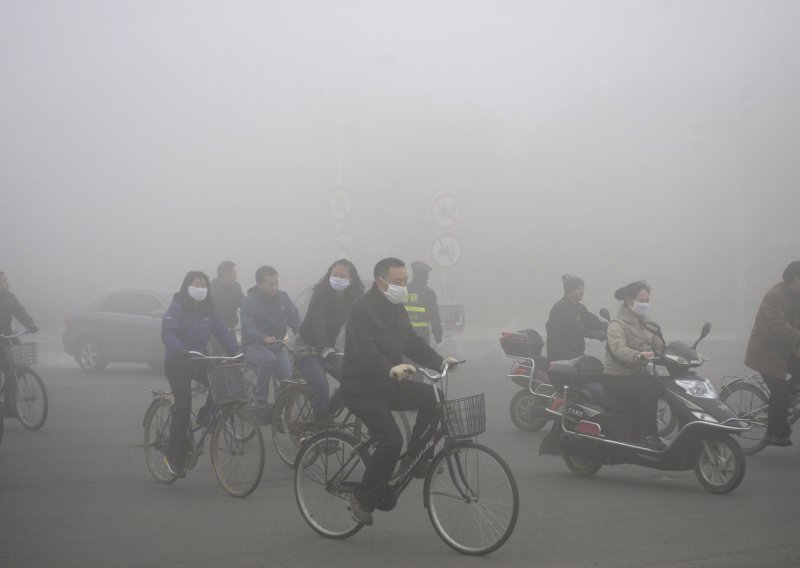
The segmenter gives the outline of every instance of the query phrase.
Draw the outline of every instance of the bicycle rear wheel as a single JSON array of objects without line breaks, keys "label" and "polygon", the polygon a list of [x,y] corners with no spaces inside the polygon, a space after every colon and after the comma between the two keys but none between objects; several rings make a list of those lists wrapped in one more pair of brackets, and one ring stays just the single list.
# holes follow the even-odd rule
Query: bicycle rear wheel
[{"label": "bicycle rear wheel", "polygon": [[737,441],[745,454],[752,455],[761,451],[766,445],[766,430],[768,422],[768,404],[767,395],[757,387],[747,382],[736,382],[723,389],[719,398],[725,403],[740,417],[750,422],[750,430],[744,431],[737,434]]},{"label": "bicycle rear wheel", "polygon": [[352,435],[339,431],[324,431],[309,439],[298,454],[294,485],[297,504],[304,519],[314,531],[326,538],[343,539],[350,537],[361,529],[363,525],[353,519],[348,509],[348,499],[362,479],[368,457],[365,450],[357,447],[359,443]]},{"label": "bicycle rear wheel", "polygon": [[44,425],[48,414],[48,398],[45,386],[40,376],[30,368],[23,368],[16,371],[17,390],[15,403],[19,421],[27,430],[38,430]]},{"label": "bicycle rear wheel", "polygon": [[313,435],[313,413],[310,400],[311,393],[309,389],[305,387],[290,386],[284,389],[276,401],[273,408],[271,429],[273,442],[280,458],[288,465],[293,468],[303,440],[309,438]]},{"label": "bicycle rear wheel", "polygon": [[469,555],[484,555],[492,552],[504,544],[515,528],[519,511],[519,498],[517,485],[509,466],[495,451],[473,442],[457,442],[449,445],[435,457],[424,485],[424,497],[432,524],[440,537],[452,548],[461,553]]},{"label": "bicycle rear wheel", "polygon": [[226,412],[215,422],[212,434],[210,454],[217,478],[224,490],[229,494],[236,497],[244,497],[250,494],[258,485],[263,474],[265,453],[261,431],[252,415],[244,410],[238,409],[231,412]]},{"label": "bicycle rear wheel", "polygon": [[161,483],[170,484],[178,478],[170,473],[164,461],[169,442],[171,401],[166,398],[157,398],[152,402],[145,415],[144,422],[145,433],[144,438],[144,449],[146,464],[151,474],[155,480]]}]

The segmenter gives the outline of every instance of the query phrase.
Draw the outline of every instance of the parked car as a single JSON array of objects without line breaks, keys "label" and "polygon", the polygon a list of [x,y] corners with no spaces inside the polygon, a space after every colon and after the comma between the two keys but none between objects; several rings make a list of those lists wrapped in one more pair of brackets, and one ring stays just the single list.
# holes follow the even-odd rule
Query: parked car
[{"label": "parked car", "polygon": [[62,338],[65,352],[75,358],[83,371],[91,373],[101,372],[109,363],[146,363],[155,370],[163,368],[164,347],[161,341],[161,327],[162,319],[173,296],[145,290],[121,290],[109,294],[97,300],[85,309],[71,310],[65,316],[65,327]]}]

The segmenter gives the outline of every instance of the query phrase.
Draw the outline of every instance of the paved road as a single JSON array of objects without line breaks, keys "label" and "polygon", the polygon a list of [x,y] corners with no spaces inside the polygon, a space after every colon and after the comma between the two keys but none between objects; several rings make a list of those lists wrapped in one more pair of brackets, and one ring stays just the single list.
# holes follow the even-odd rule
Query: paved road
[{"label": "paved road", "polygon": [[180,567],[413,566],[659,567],[800,566],[800,521],[797,516],[800,491],[800,456],[797,448],[770,448],[748,460],[745,482],[730,496],[706,494],[691,472],[667,474],[630,466],[607,467],[589,480],[570,475],[559,458],[539,457],[536,450],[543,434],[517,432],[508,418],[507,404],[516,389],[502,377],[502,361],[462,368],[451,385],[451,396],[486,391],[488,431],[480,440],[498,450],[513,467],[521,490],[522,509],[516,532],[504,547],[486,559],[466,558],[451,551],[436,535],[421,504],[421,481],[415,481],[393,513],[376,513],[376,524],[344,542],[323,540],[308,528],[296,510],[290,473],[268,445],[266,470],[260,487],[244,501],[228,497],[218,485],[206,455],[186,479],[166,487],[151,480],[143,460],[141,417],[150,400],[147,389],[165,386],[165,380],[138,366],[111,367],[103,375],[85,376],[69,363],[40,367],[51,396],[51,415],[42,432],[25,432],[15,421],[8,421],[0,450],[0,567]]}]

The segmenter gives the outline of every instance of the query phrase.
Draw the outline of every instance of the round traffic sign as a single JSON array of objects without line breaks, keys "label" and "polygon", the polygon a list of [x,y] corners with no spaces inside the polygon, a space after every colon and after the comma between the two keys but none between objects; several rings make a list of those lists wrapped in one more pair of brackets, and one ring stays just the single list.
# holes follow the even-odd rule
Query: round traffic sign
[{"label": "round traffic sign", "polygon": [[449,230],[455,227],[460,219],[461,213],[461,206],[457,198],[453,195],[449,193],[439,193],[433,200],[431,204],[431,214],[434,225],[441,229]]},{"label": "round traffic sign", "polygon": [[448,234],[443,234],[435,238],[432,244],[432,257],[437,264],[445,268],[452,267],[458,263],[462,255],[462,248],[460,243],[455,236]]},{"label": "round traffic sign", "polygon": [[351,215],[353,207],[353,202],[352,197],[348,191],[341,187],[337,187],[334,191],[331,196],[329,205],[331,212],[336,219],[343,220],[347,219]]}]

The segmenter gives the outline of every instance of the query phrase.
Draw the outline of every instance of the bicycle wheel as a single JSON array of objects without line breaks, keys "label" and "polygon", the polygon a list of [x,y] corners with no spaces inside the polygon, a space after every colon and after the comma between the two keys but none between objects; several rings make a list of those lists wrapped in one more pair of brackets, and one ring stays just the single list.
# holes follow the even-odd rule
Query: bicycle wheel
[{"label": "bicycle wheel", "polygon": [[504,544],[514,530],[519,512],[519,497],[517,485],[509,466],[495,451],[473,442],[460,442],[449,445],[435,457],[424,485],[424,500],[427,505],[430,519],[438,535],[452,548],[461,553],[469,555],[484,555],[492,552]]},{"label": "bicycle wheel", "polygon": [[229,494],[236,497],[246,497],[258,486],[263,472],[265,453],[261,431],[252,416],[244,410],[235,410],[226,413],[216,420],[212,433],[210,455],[217,478],[224,490]]},{"label": "bicycle wheel", "polygon": [[169,441],[171,401],[166,398],[158,398],[153,400],[145,415],[144,422],[145,433],[144,438],[144,448],[146,464],[151,474],[155,480],[161,483],[170,484],[178,478],[170,473],[164,461]]},{"label": "bicycle wheel", "polygon": [[361,529],[363,525],[352,518],[348,508],[348,499],[362,479],[368,457],[366,451],[358,445],[358,439],[344,432],[328,430],[320,433],[308,440],[298,454],[294,485],[297,504],[304,519],[314,531],[326,538],[343,539],[350,537]]},{"label": "bicycle wheel", "polygon": [[768,422],[768,405],[767,394],[757,387],[744,381],[731,384],[720,393],[720,399],[725,403],[741,418],[750,421],[750,430],[739,433],[737,441],[745,454],[752,455],[761,451],[766,445],[766,430]]},{"label": "bicycle wheel", "polygon": [[290,467],[294,467],[295,460],[303,440],[309,438],[313,435],[313,413],[310,401],[310,391],[307,387],[289,386],[281,393],[275,403],[272,414],[272,438],[279,457]]},{"label": "bicycle wheel", "polygon": [[15,404],[19,421],[27,430],[38,430],[44,425],[48,414],[48,398],[45,386],[40,376],[30,368],[16,370],[17,391]]}]

